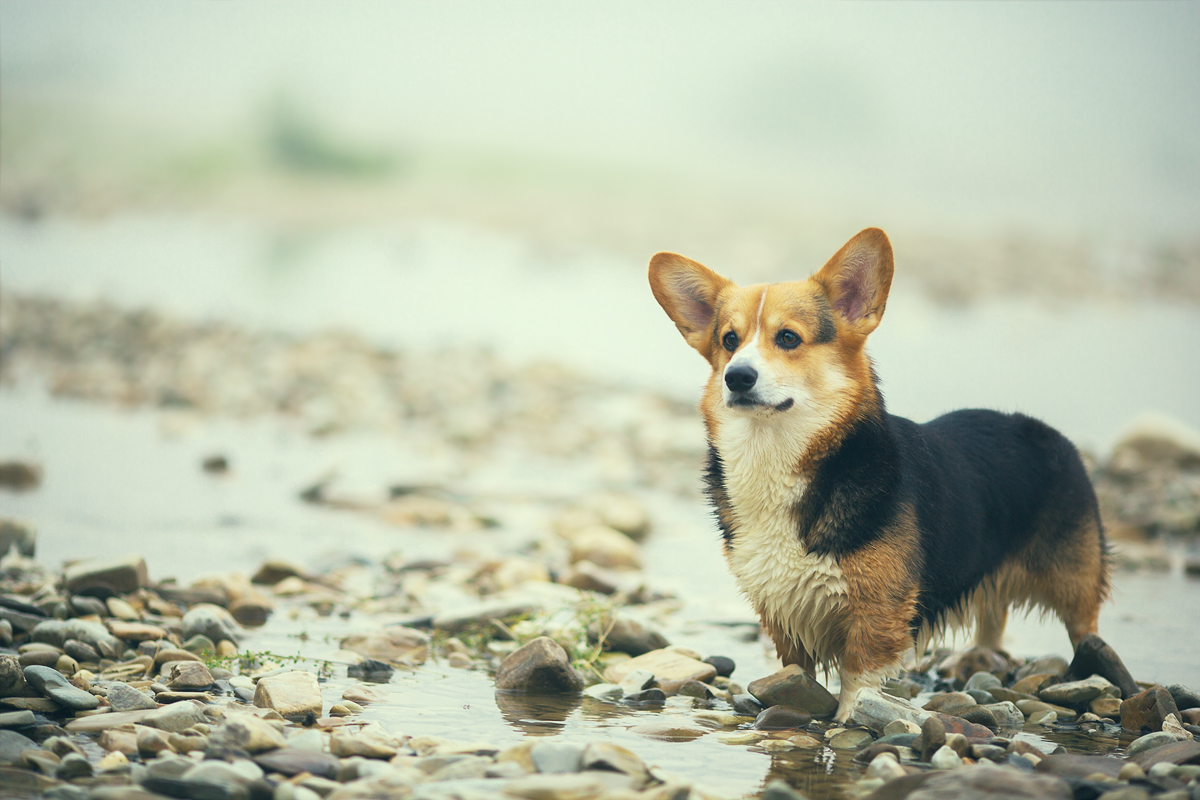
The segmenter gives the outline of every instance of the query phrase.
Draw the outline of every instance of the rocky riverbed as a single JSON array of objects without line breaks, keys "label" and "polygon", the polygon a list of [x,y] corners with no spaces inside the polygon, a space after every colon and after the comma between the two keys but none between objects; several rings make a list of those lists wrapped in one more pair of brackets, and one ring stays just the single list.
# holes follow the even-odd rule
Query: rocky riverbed
[{"label": "rocky riverbed", "polygon": [[[56,476],[72,469],[58,446],[0,456],[0,512],[6,554],[0,568],[0,792],[57,797],[329,797],[530,798],[826,797],[1198,797],[1200,701],[1195,685],[1138,683],[1111,649],[1096,639],[1072,661],[1053,654],[1029,658],[978,649],[926,653],[880,694],[863,697],[846,725],[833,725],[830,688],[773,662],[748,612],[714,614],[701,587],[682,592],[666,575],[695,548],[720,560],[709,532],[691,530],[684,547],[656,548],[674,528],[703,525],[672,510],[699,508],[695,481],[703,442],[693,409],[652,393],[604,383],[553,365],[514,367],[493,354],[388,352],[347,333],[290,336],[174,320],[159,314],[6,293],[0,300],[0,396],[12,418],[65,423],[77,405],[124,408],[168,439],[240,419],[284,425],[268,442],[283,451],[289,492],[253,478],[237,435],[188,462],[189,478],[213,489],[199,504],[228,502],[224,491],[249,482],[252,496],[237,508],[288,506],[278,530],[214,511],[206,529],[172,533],[98,497],[82,500],[74,517],[52,514],[38,497],[63,498]],[[1145,425],[1092,466],[1122,568],[1176,575],[1191,560],[1200,514],[1200,451],[1189,432],[1162,422]],[[310,455],[356,437],[405,443],[367,470],[317,469]],[[118,476],[112,486],[138,481],[143,502],[172,497],[179,476],[167,469]],[[49,430],[6,435],[10,447],[52,439]],[[249,561],[240,546],[257,537],[268,556]],[[309,524],[326,531],[320,552],[302,530]],[[129,461],[113,450],[104,457],[119,473]],[[76,563],[40,562],[39,551]],[[90,427],[125,423],[88,417]],[[98,523],[97,507],[119,518]]]}]

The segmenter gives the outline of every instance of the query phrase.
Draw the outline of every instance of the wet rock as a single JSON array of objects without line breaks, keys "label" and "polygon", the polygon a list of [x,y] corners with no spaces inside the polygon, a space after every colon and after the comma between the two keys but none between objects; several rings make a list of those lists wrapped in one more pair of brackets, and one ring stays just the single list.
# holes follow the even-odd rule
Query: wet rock
[{"label": "wet rock", "polygon": [[65,568],[63,574],[64,587],[69,593],[105,597],[116,595],[130,594],[149,585],[148,573],[144,559],[136,554],[104,559],[88,559],[74,563]]},{"label": "wet rock", "polygon": [[282,748],[287,746],[282,724],[263,719],[250,713],[227,714],[221,723],[213,730],[210,739],[214,744],[238,749],[250,754],[256,754]]},{"label": "wet rock", "polygon": [[1002,702],[980,707],[982,709],[990,712],[995,720],[996,725],[1000,727],[1021,727],[1025,721],[1024,713],[1012,702]]},{"label": "wet rock", "polygon": [[877,733],[881,733],[888,724],[896,720],[904,720],[919,725],[931,716],[931,712],[920,709],[901,699],[871,691],[863,691],[858,694],[851,708],[849,719],[853,723],[862,725]]},{"label": "wet rock", "polygon": [[711,664],[715,668],[719,677],[727,677],[731,676],[736,667],[734,660],[730,658],[722,656],[710,656],[703,659],[703,663]]},{"label": "wet rock", "polygon": [[882,732],[884,736],[889,736],[909,734],[916,735],[921,733],[921,727],[913,722],[906,720],[899,719],[891,722],[886,725]]},{"label": "wet rock", "polygon": [[389,664],[376,660],[367,658],[357,664],[352,664],[347,667],[347,676],[371,682],[385,683],[390,680],[395,670]]},{"label": "wet rock", "polygon": [[1140,737],[1136,739],[1126,748],[1125,755],[1130,758],[1139,753],[1165,745],[1174,743],[1177,739],[1169,732],[1158,731]]},{"label": "wet rock", "polygon": [[156,728],[138,725],[134,729],[137,752],[141,757],[151,757],[164,752],[170,753],[174,752],[169,742],[169,733]]},{"label": "wet rock", "polygon": [[164,706],[156,710],[148,712],[140,719],[143,725],[169,732],[179,732],[187,729],[198,723],[207,723],[207,717],[204,712],[204,705],[194,701],[184,701]]},{"label": "wet rock", "polygon": [[258,682],[254,697],[254,706],[273,709],[286,719],[299,720],[310,714],[320,715],[322,707],[322,700],[317,677],[305,671],[296,670],[262,678]]},{"label": "wet rock", "polygon": [[763,706],[750,694],[736,694],[731,697],[730,703],[736,713],[748,716],[753,716],[757,717],[763,710]]},{"label": "wet rock", "polygon": [[63,757],[58,767],[54,772],[56,779],[68,781],[78,778],[90,777],[93,773],[93,767],[86,757],[80,754],[71,753]]},{"label": "wet rock", "polygon": [[23,668],[31,666],[44,666],[53,668],[56,664],[61,655],[60,651],[56,648],[52,649],[45,649],[29,650],[18,655],[18,661]]},{"label": "wet rock", "polygon": [[124,683],[115,682],[108,687],[107,699],[114,712],[121,712],[145,709],[151,710],[157,709],[158,705],[155,701],[144,693]]},{"label": "wet rock", "polygon": [[1092,700],[1111,690],[1116,688],[1111,682],[1099,675],[1093,675],[1085,679],[1061,683],[1045,687],[1038,693],[1038,697],[1045,702],[1061,706],[1073,707],[1084,706]]},{"label": "wet rock", "polygon": [[819,719],[829,718],[836,712],[838,701],[824,687],[797,665],[791,665],[771,675],[751,682],[748,687],[748,692],[761,702],[764,706],[785,705],[803,709]]},{"label": "wet rock", "polygon": [[1073,659],[1064,676],[1067,681],[1080,680],[1092,675],[1099,675],[1119,688],[1122,697],[1128,699],[1139,692],[1138,686],[1116,652],[1096,634],[1091,633],[1084,636],[1079,642]]},{"label": "wet rock", "polygon": [[104,599],[104,607],[108,613],[101,611],[100,616],[102,617],[111,615],[119,620],[126,621],[137,621],[139,618],[139,614],[132,604],[117,596],[114,596]]},{"label": "wet rock", "polygon": [[337,778],[341,763],[335,756],[293,748],[286,748],[255,755],[254,762],[266,772],[277,772],[289,777],[304,772],[333,780]]},{"label": "wet rock", "polygon": [[1101,696],[1091,701],[1088,707],[1091,712],[1099,716],[1119,720],[1120,716],[1121,699],[1117,697],[1107,696]]},{"label": "wet rock", "polygon": [[1191,764],[1200,764],[1200,742],[1194,741],[1173,742],[1150,748],[1145,748],[1131,757],[1133,761],[1145,770],[1149,770],[1156,763],[1168,763],[1180,765]]},{"label": "wet rock", "polygon": [[497,691],[521,692],[535,694],[576,694],[582,691],[584,680],[572,666],[566,653],[558,643],[548,637],[540,637],[531,641],[506,657],[498,669],[495,684]]},{"label": "wet rock", "polygon": [[961,800],[965,798],[991,798],[1007,800],[1073,800],[1071,785],[1063,779],[1049,775],[1023,773],[1015,770],[998,768],[973,768],[931,774],[922,781],[922,776],[910,776],[901,780],[917,779],[918,787],[906,796],[908,800]]},{"label": "wet rock", "polygon": [[964,692],[946,692],[934,696],[925,704],[924,709],[930,711],[946,713],[954,713],[953,710],[977,705],[977,701],[971,696]]},{"label": "wet rock", "polygon": [[38,623],[30,632],[31,641],[50,644],[61,649],[67,641],[73,639],[84,643],[96,649],[103,657],[117,659],[124,648],[123,643],[109,633],[103,625],[76,618],[68,620],[46,620]]},{"label": "wet rock", "polygon": [[695,698],[701,704],[707,704],[716,697],[711,687],[704,683],[695,680],[686,682],[680,686],[677,693],[679,696]]},{"label": "wet rock", "polygon": [[1123,729],[1135,732],[1142,732],[1143,730],[1158,731],[1162,729],[1163,721],[1170,713],[1178,716],[1178,710],[1170,693],[1163,686],[1156,686],[1132,696],[1122,702],[1120,710],[1121,724]]},{"label": "wet rock", "polygon": [[560,582],[567,586],[585,591],[592,591],[600,594],[611,595],[621,590],[622,586],[629,582],[625,576],[629,574],[603,568],[586,560],[582,560],[574,563],[560,578]]},{"label": "wet rock", "polygon": [[623,747],[607,742],[592,742],[586,745],[580,758],[579,770],[597,770],[618,772],[636,778],[638,786],[648,780],[648,773],[644,762],[635,754]]},{"label": "wet rock", "polygon": [[185,639],[198,635],[203,635],[216,642],[228,640],[236,644],[240,641],[238,625],[230,613],[219,605],[207,603],[201,603],[190,608],[182,619],[182,634]]},{"label": "wet rock", "polygon": [[829,747],[835,750],[859,750],[873,743],[874,739],[868,731],[863,729],[849,729],[840,732],[831,737],[828,742]]},{"label": "wet rock", "polygon": [[99,707],[99,700],[96,696],[75,687],[58,671],[49,667],[34,665],[24,668],[25,677],[30,686],[39,691],[63,707],[75,711],[93,709]]},{"label": "wet rock", "polygon": [[712,732],[711,728],[680,718],[639,724],[629,728],[629,732],[649,738],[671,741],[686,741],[698,738]]},{"label": "wet rock", "polygon": [[668,695],[672,695],[686,682],[690,680],[709,682],[715,677],[716,671],[714,667],[682,654],[674,650],[664,649],[654,651],[610,666],[605,670],[604,677],[607,682],[620,684],[627,675],[638,670],[644,670],[652,673],[660,688]]},{"label": "wet rock", "polygon": [[421,631],[400,626],[392,626],[381,630],[347,636],[341,642],[341,647],[376,662],[392,662],[408,664],[417,664],[424,663],[428,656],[430,639],[428,635]]},{"label": "wet rock", "polygon": [[653,687],[636,692],[630,693],[625,695],[622,701],[625,705],[640,706],[662,706],[666,703],[667,697],[666,693],[661,689],[656,687]]},{"label": "wet rock", "polygon": [[1061,719],[1069,721],[1075,719],[1077,713],[1068,708],[1036,700],[1020,700],[1015,703],[1018,709],[1024,714],[1030,717],[1036,714],[1047,712],[1054,712]]},{"label": "wet rock", "polygon": [[619,685],[604,683],[587,686],[582,692],[587,696],[597,700],[615,702],[620,700],[625,694]]},{"label": "wet rock", "polygon": [[752,727],[757,730],[781,730],[807,727],[812,720],[812,715],[803,709],[780,705],[768,707],[758,714]]},{"label": "wet rock", "polygon": [[173,664],[167,671],[166,675],[168,688],[175,691],[190,692],[206,689],[213,685],[214,681],[210,671],[201,663],[188,661]]},{"label": "wet rock", "polygon": [[[1036,675],[1048,675],[1055,679],[1062,679],[1069,667],[1068,662],[1060,656],[1047,656],[1034,659],[1024,664],[1017,669],[1014,675],[1014,689],[1024,680]],[[1016,689],[1020,691],[1029,691],[1024,689]]]},{"label": "wet rock", "polygon": [[656,683],[654,674],[651,671],[643,669],[638,669],[625,674],[618,685],[624,694],[632,694],[655,686]]},{"label": "wet rock", "polygon": [[595,620],[588,625],[588,639],[593,643],[600,643],[602,635],[605,643],[605,649],[627,653],[635,657],[651,651],[667,647],[671,644],[662,634],[628,617],[619,616],[614,620]]},{"label": "wet rock", "polygon": [[264,625],[274,609],[274,603],[266,597],[257,593],[248,593],[230,602],[228,610],[235,621],[241,625],[249,627],[258,627]]}]

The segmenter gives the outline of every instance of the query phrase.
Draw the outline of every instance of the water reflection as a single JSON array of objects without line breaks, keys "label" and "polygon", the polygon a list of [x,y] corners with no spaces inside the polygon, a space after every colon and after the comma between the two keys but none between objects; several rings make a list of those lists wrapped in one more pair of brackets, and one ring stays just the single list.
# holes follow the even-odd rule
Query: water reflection
[{"label": "water reflection", "polygon": [[563,731],[567,719],[574,710],[580,706],[582,699],[581,695],[563,696],[547,696],[501,691],[495,691],[495,701],[505,721],[514,728],[530,735],[541,736],[555,735]]}]

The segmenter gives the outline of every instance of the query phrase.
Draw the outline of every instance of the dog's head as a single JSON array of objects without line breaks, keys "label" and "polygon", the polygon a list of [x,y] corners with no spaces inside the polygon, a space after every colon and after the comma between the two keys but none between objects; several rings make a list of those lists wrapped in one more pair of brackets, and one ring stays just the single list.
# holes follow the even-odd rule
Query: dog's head
[{"label": "dog's head", "polygon": [[701,265],[674,253],[659,253],[650,260],[649,279],[655,297],[689,344],[707,359],[713,370],[702,406],[710,427],[720,420],[741,417],[766,418],[820,412],[822,417],[845,418],[872,380],[870,366],[863,349],[867,336],[880,324],[894,272],[891,245],[884,231],[870,227],[853,237],[813,277],[795,282],[741,287]]}]

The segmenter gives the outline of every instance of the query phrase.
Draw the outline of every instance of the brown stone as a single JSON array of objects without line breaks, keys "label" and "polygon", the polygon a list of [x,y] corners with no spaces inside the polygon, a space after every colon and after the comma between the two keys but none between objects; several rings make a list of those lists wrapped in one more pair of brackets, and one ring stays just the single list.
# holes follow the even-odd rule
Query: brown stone
[{"label": "brown stone", "polygon": [[74,563],[64,568],[64,585],[69,593],[88,593],[88,590],[102,590],[109,594],[123,595],[132,593],[149,585],[147,568],[144,559],[138,554],[114,558],[88,559]]},{"label": "brown stone", "polygon": [[550,637],[539,637],[519,648],[504,659],[497,672],[495,686],[498,691],[510,691],[539,694],[577,694],[583,689],[583,679],[572,666],[564,649]]},{"label": "brown stone", "polygon": [[114,619],[109,621],[108,627],[113,636],[128,642],[157,641],[167,637],[167,632],[163,627],[142,623],[118,620]]},{"label": "brown stone", "polygon": [[1061,678],[1057,675],[1045,673],[1026,676],[1012,685],[1012,691],[1024,694],[1033,695],[1037,695],[1041,689],[1049,685],[1060,682]]},{"label": "brown stone", "polygon": [[358,634],[353,634],[342,639],[340,643],[340,647],[368,658],[386,662],[396,662],[410,664],[423,663],[428,656],[430,637],[422,631],[401,626],[390,626],[379,630]]},{"label": "brown stone", "polygon": [[322,707],[322,700],[319,686],[316,676],[304,671],[297,670],[262,678],[258,682],[254,698],[254,705],[263,708],[271,708],[287,719],[302,719],[309,714],[320,715]]},{"label": "brown stone", "polygon": [[1200,742],[1193,740],[1176,742],[1151,749],[1135,755],[1131,760],[1147,771],[1155,764],[1165,762],[1179,765],[1186,764],[1200,764]]},{"label": "brown stone", "polygon": [[1170,714],[1178,714],[1178,710],[1170,693],[1165,687],[1158,685],[1136,694],[1121,703],[1120,710],[1121,725],[1126,730],[1137,733],[1145,731],[1161,731],[1164,719]]}]

